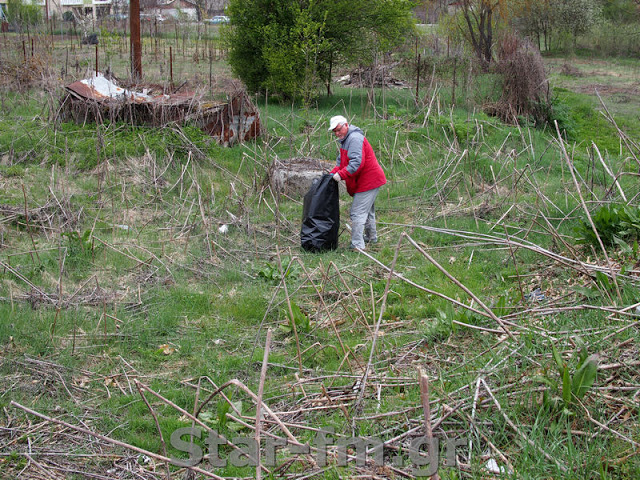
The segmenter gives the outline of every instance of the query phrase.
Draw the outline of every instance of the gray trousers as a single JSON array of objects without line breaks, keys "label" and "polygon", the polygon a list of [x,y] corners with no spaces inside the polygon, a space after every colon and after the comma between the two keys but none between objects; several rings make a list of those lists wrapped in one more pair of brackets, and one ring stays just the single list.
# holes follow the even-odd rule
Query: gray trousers
[{"label": "gray trousers", "polygon": [[363,249],[365,248],[365,241],[369,242],[373,242],[377,241],[377,237],[375,217],[375,208],[374,204],[380,188],[376,188],[371,190],[354,194],[350,214],[352,225],[351,242],[351,246]]}]

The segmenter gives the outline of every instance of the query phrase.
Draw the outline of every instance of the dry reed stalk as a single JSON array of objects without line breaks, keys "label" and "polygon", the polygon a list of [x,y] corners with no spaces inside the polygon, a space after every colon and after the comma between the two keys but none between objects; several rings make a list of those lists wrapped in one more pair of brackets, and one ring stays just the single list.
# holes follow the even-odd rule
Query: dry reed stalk
[{"label": "dry reed stalk", "polygon": [[208,249],[210,261],[213,262],[213,252],[211,246],[211,242],[209,238],[210,229],[210,225],[207,217],[206,217],[201,195],[201,188],[199,183],[197,180],[197,176],[194,170],[194,166],[192,164],[193,176],[193,180],[196,186],[196,190],[197,196],[203,227],[205,230],[207,249]]},{"label": "dry reed stalk", "polygon": [[338,340],[343,353],[343,355],[347,355],[347,348],[344,344],[329,310],[320,291],[313,280],[312,280],[311,276],[303,262],[297,257],[293,257],[291,261],[296,261],[301,267],[306,276],[307,280],[312,286],[316,293],[317,297],[321,303],[323,308],[327,315],[332,328]]},{"label": "dry reed stalk", "polygon": [[[438,457],[435,445],[433,439],[434,439],[431,421],[431,413],[429,397],[429,383],[428,376],[420,368],[419,373],[419,378],[421,399],[423,410],[425,434],[427,441],[427,449],[430,467],[435,460],[437,466],[437,460]],[[436,473],[430,477],[435,480],[439,480],[440,478],[437,472],[437,467],[436,468]]]},{"label": "dry reed stalk", "polygon": [[[199,406],[196,416],[201,412],[203,407],[207,404],[217,395],[223,391],[223,390],[232,385],[242,390],[250,396],[253,400],[257,402],[257,395],[247,387],[240,381],[236,379],[231,380],[226,382],[209,395],[205,401]],[[274,420],[289,439],[292,442],[296,445],[302,446],[303,444],[296,439],[296,438],[289,430],[275,413],[262,401],[262,407]]]},{"label": "dry reed stalk", "polygon": [[558,468],[565,473],[568,472],[568,468],[553,457],[524,434],[513,422],[506,414],[498,401],[484,379],[480,377],[479,380],[483,385],[484,389],[491,398],[499,412],[503,417],[508,425],[524,440],[535,449],[541,453],[546,459],[555,463]]},{"label": "dry reed stalk", "polygon": [[[355,415],[359,411],[366,387],[367,380],[372,367],[372,363],[375,352],[376,343],[379,335],[380,327],[385,309],[391,281],[399,253],[405,234],[403,233],[400,237],[394,253],[394,256],[389,271],[380,309],[380,311],[373,335],[371,347],[368,361],[363,375],[358,386],[358,396],[354,404],[353,409]],[[362,252],[359,248],[358,250]]]},{"label": "dry reed stalk", "polygon": [[[159,436],[162,448],[163,456],[168,459],[166,444],[159,424],[157,416],[154,410],[146,398],[140,386],[140,384],[137,380],[133,380],[136,386],[140,395],[152,416]],[[167,480],[170,480],[171,476],[171,470],[170,472],[169,462],[165,460],[164,463],[166,471],[166,476]]]},{"label": "dry reed stalk", "polygon": [[[335,262],[331,261],[327,267],[327,274],[332,267],[338,275],[352,302],[356,307],[360,314],[361,322],[366,329],[371,335],[371,329],[367,321],[366,316],[359,303],[353,290],[350,289],[341,271]],[[353,318],[347,308],[343,307],[345,311],[354,322],[357,320]]]},{"label": "dry reed stalk", "polygon": [[[396,272],[392,272],[393,276],[414,287],[426,293],[445,299],[455,305],[459,306],[479,315],[487,317],[489,316],[483,311],[474,308],[448,296],[436,291],[420,285],[408,279],[402,275]],[[377,259],[369,254],[365,251],[361,251],[360,253],[368,257],[368,258],[387,271],[391,270],[385,265]],[[473,328],[473,325],[465,324],[461,324],[461,325]],[[503,333],[502,331],[494,330],[493,333]],[[488,329],[481,329],[487,331],[493,331]]]},{"label": "dry reed stalk", "polygon": [[[276,250],[279,269],[288,309],[291,323],[295,338],[296,342],[297,358],[298,359],[299,373],[301,376],[303,373],[303,368],[301,356],[301,351],[300,344],[295,318],[293,311],[291,302],[288,291],[285,272],[283,271],[279,249],[276,245]],[[291,264],[291,261],[287,268],[288,273]]]},{"label": "dry reed stalk", "polygon": [[[218,434],[212,428],[197,418],[197,414],[201,411],[198,408],[196,416],[191,414],[177,405],[145,385],[136,380],[136,384],[139,384],[139,388],[140,388],[150,393],[163,402],[173,408],[186,417],[197,423],[208,432]],[[250,456],[246,452],[227,439],[222,435],[218,435],[225,443],[246,456]],[[235,409],[231,401],[227,399],[230,405]],[[245,424],[248,428],[253,428],[251,425]],[[266,470],[268,474],[268,471],[263,465],[261,468]],[[230,384],[234,382],[233,381],[226,383]],[[226,414],[230,417],[235,418],[228,414]]]},{"label": "dry reed stalk", "polygon": [[[28,205],[25,187],[24,184],[20,184],[23,192],[24,204],[24,212],[27,229],[29,235],[32,243],[33,249],[39,262],[41,261],[39,256],[30,223],[29,216]],[[33,255],[32,257],[31,257],[34,262]]]},{"label": "dry reed stalk", "polygon": [[[79,427],[55,418],[50,417],[22,405],[14,401],[10,401],[10,405],[20,409],[30,414],[52,423],[60,425],[77,432],[82,433],[111,444],[143,454],[151,458],[161,461],[173,462],[173,460],[164,456],[111,438],[101,434],[96,433],[84,427]],[[186,468],[196,473],[202,474],[206,477],[218,480],[227,480],[222,477],[198,467],[186,466]]]},{"label": "dry reed stalk", "polygon": [[12,273],[18,278],[28,285],[37,292],[50,303],[55,304],[52,298],[48,296],[45,292],[31,282],[18,271],[0,260],[0,267],[4,268]]},{"label": "dry reed stalk", "polygon": [[487,306],[472,292],[461,282],[454,277],[432,257],[424,250],[409,236],[405,234],[409,242],[439,270],[456,285],[472,297],[472,299],[480,305],[490,318],[497,322],[503,330],[514,342],[516,339],[507,327],[504,321],[495,315],[491,309]]},{"label": "dry reed stalk", "polygon": [[264,384],[266,376],[268,363],[268,359],[272,333],[270,328],[267,332],[264,351],[258,390],[256,410],[255,429],[255,433],[254,438],[257,445],[257,452],[256,479],[261,480],[262,476],[261,467],[260,442],[261,424],[261,419],[262,417],[261,410],[263,399]]},{"label": "dry reed stalk", "polygon": [[609,167],[605,162],[596,144],[592,141],[592,148],[594,149],[601,164],[606,173],[612,178],[614,186],[618,189],[620,195],[625,202],[627,202],[626,196],[618,180],[618,177],[614,175],[611,171]]},{"label": "dry reed stalk", "polygon": [[[591,264],[563,256],[531,242],[511,236],[510,243],[516,248],[522,248],[542,255],[556,262],[573,269],[583,274],[585,269],[590,272],[599,271],[610,276],[610,269],[607,267],[602,267],[596,264]],[[431,227],[424,225],[413,225],[392,223],[389,225],[394,225],[407,228],[417,228],[432,232],[445,234],[455,236],[469,240],[480,241],[487,242],[491,244],[507,246],[506,239],[492,235],[470,232],[454,230],[445,228]]]},{"label": "dry reed stalk", "polygon": [[570,172],[583,209],[587,217],[591,227],[598,241],[600,247],[603,253],[609,268],[610,274],[615,286],[617,295],[620,302],[622,303],[622,297],[619,285],[617,280],[617,276],[610,259],[587,207],[580,189],[576,176],[575,168],[566,150],[564,141],[560,133],[557,121],[555,121],[556,130],[558,137],[558,141],[562,151],[563,157],[566,162]]},{"label": "dry reed stalk", "polygon": [[619,136],[636,162],[640,167],[640,161],[634,151],[640,152],[640,146],[636,143],[623,131],[619,127],[616,122],[614,118],[609,111],[606,105],[602,99],[599,93],[596,88],[595,92],[606,114],[605,117],[614,127],[617,131]]}]

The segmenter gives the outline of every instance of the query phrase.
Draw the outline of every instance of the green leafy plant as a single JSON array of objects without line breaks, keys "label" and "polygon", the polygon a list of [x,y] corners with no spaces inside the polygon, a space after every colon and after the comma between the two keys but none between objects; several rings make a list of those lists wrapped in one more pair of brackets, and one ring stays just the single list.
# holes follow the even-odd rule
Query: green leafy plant
[{"label": "green leafy plant", "polygon": [[596,354],[588,355],[585,347],[581,347],[578,357],[578,361],[572,373],[569,365],[565,362],[555,346],[552,346],[552,356],[559,375],[559,380],[548,376],[543,377],[541,381],[558,390],[551,396],[545,391],[543,404],[553,409],[561,408],[564,415],[573,415],[572,408],[575,404],[576,400],[580,400],[594,384],[597,375],[598,357]]},{"label": "green leafy plant", "polygon": [[291,310],[293,314],[293,319],[290,314],[288,310],[284,313],[288,319],[287,324],[280,325],[280,329],[285,333],[290,333],[294,330],[293,325],[295,321],[296,332],[308,333],[310,330],[310,320],[308,316],[304,313],[296,303],[291,302]]},{"label": "green leafy plant", "polygon": [[67,238],[69,246],[70,253],[74,254],[81,253],[90,253],[94,249],[94,245],[91,236],[91,230],[86,230],[82,235],[77,231],[73,231],[65,232],[61,233],[62,236]]},{"label": "green leafy plant", "polygon": [[[258,272],[258,277],[262,278],[275,284],[279,283],[282,278],[280,271],[277,265],[267,262]],[[290,260],[288,260],[286,267],[283,263],[284,278],[296,278],[299,273],[299,268],[298,264],[292,265]]]},{"label": "green leafy plant", "polygon": [[[200,420],[213,426],[217,429],[219,433],[228,432],[228,431],[237,432],[245,428],[242,424],[234,422],[229,422],[230,418],[226,415],[231,412],[231,404],[225,400],[222,400],[217,403],[215,414],[213,412],[209,411],[202,412],[199,416]],[[232,402],[234,409],[241,413],[242,415],[243,405],[242,401],[238,401]]]},{"label": "green leafy plant", "polygon": [[[605,246],[611,246],[618,245],[624,248],[628,241],[636,241],[640,236],[640,207],[617,204],[610,204],[601,206],[591,217],[599,236]],[[577,237],[577,242],[582,244],[599,245],[596,235],[590,223],[581,219],[575,230]]]},{"label": "green leafy plant", "polygon": [[80,274],[88,269],[95,252],[99,249],[99,245],[95,245],[92,236],[92,231],[88,229],[81,234],[77,231],[62,232],[61,236],[67,239],[67,253],[66,264],[70,267],[75,268]]}]

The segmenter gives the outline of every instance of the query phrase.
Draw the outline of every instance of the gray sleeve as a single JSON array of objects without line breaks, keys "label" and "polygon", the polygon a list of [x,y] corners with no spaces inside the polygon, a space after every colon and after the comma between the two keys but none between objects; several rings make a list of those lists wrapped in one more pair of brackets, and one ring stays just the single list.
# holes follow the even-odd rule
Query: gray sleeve
[{"label": "gray sleeve", "polygon": [[347,149],[349,161],[348,165],[346,169],[348,173],[353,175],[358,169],[360,167],[362,160],[362,149],[364,140],[364,136],[360,134],[352,134],[349,139],[349,144]]}]

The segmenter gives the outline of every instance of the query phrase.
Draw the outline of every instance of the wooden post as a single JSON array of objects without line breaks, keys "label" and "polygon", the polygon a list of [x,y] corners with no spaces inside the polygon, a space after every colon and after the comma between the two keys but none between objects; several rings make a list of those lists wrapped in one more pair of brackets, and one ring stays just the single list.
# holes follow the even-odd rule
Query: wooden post
[{"label": "wooden post", "polygon": [[421,53],[418,53],[417,62],[417,71],[416,90],[416,101],[418,101],[419,97],[420,74],[421,57]]},{"label": "wooden post", "polygon": [[169,49],[169,53],[170,73],[170,85],[171,91],[173,88],[173,77],[172,58],[172,48],[170,45]]},{"label": "wooden post", "polygon": [[142,63],[141,58],[142,54],[141,47],[140,16],[140,0],[130,0],[130,21],[131,43],[132,78],[134,82],[140,81],[142,78]]},{"label": "wooden post", "polygon": [[455,106],[456,101],[455,97],[456,85],[456,80],[457,60],[457,56],[454,56],[453,67],[452,89],[452,95],[451,102],[452,106]]}]

